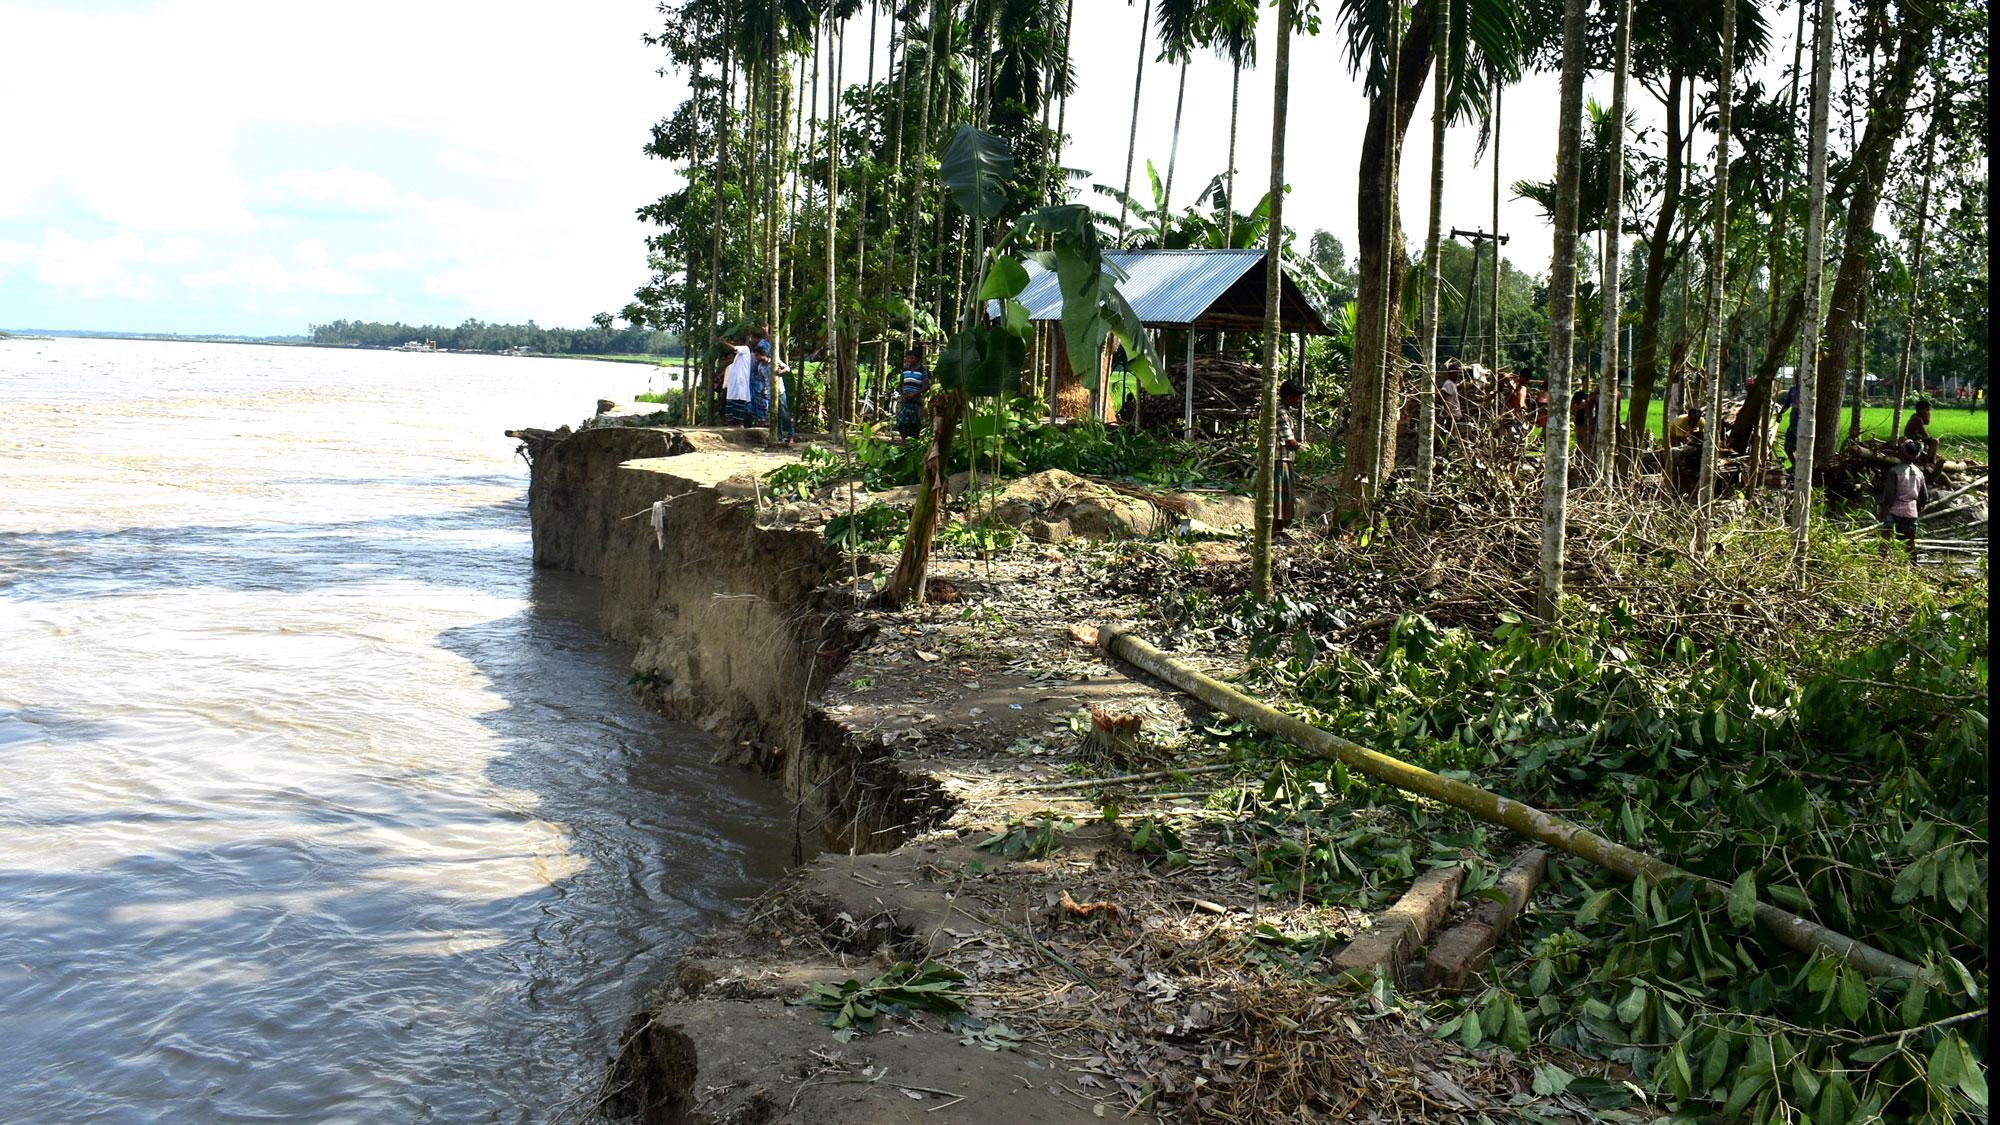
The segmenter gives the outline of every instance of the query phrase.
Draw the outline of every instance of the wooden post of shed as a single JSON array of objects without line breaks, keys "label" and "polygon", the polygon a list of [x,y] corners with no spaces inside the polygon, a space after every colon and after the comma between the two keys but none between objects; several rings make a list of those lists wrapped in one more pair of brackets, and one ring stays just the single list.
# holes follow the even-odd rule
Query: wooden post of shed
[{"label": "wooden post of shed", "polygon": [[1184,380],[1184,440],[1192,441],[1193,436],[1194,396],[1194,359],[1195,337],[1194,327],[1191,323],[1186,332],[1185,356],[1183,376]]},{"label": "wooden post of shed", "polygon": [[1045,326],[1044,330],[1047,335],[1049,415],[1051,426],[1058,420],[1058,372],[1060,367],[1067,362],[1066,352],[1059,351],[1060,344],[1055,329]]}]

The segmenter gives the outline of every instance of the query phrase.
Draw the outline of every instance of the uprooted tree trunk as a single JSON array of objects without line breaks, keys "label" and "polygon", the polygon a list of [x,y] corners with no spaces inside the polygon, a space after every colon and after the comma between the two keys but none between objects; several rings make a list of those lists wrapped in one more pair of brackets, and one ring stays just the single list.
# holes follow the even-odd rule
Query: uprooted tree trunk
[{"label": "uprooted tree trunk", "polygon": [[[1568,820],[1461,781],[1447,778],[1358,744],[1287,715],[1193,668],[1134,635],[1130,626],[1105,625],[1098,632],[1100,649],[1191,695],[1207,705],[1317,755],[1340,762],[1386,784],[1444,803],[1628,878],[1685,879],[1715,899],[1728,895],[1731,888],[1610,840]],[[1916,980],[1919,966],[1780,908],[1757,902],[1754,914],[1781,944],[1800,952],[1837,958],[1870,975]]]},{"label": "uprooted tree trunk", "polygon": [[899,608],[913,599],[921,605],[932,545],[946,498],[945,464],[952,442],[965,410],[965,400],[957,390],[946,389],[935,395],[932,404],[933,437],[926,454],[910,525],[898,565],[881,595],[884,604]]}]

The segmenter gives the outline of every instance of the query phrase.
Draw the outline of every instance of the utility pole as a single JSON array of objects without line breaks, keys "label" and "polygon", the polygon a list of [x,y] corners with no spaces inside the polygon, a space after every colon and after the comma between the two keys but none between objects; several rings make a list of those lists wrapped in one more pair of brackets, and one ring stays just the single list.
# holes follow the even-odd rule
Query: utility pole
[{"label": "utility pole", "polygon": [[[1468,231],[1453,227],[1449,236],[1455,240],[1463,238],[1471,242],[1474,250],[1471,286],[1463,310],[1458,351],[1462,360],[1467,335],[1470,312],[1477,301],[1479,281],[1479,264],[1482,246],[1487,243],[1498,242],[1493,252],[1495,265],[1494,284],[1497,294],[1498,278],[1499,246],[1503,246],[1510,240],[1508,235],[1476,230]],[[1492,366],[1497,371],[1499,362],[1497,321],[1492,327],[1496,343]]]}]

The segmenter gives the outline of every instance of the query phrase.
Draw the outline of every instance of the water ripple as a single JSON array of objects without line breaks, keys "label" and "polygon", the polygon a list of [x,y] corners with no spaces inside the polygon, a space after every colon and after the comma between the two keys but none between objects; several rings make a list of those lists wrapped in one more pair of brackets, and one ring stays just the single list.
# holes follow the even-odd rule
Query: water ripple
[{"label": "water ripple", "polygon": [[595,634],[591,586],[529,567],[523,469],[500,429],[575,415],[615,374],[584,363],[185,344],[0,341],[0,405],[11,418],[0,456],[0,738],[0,1043],[0,1105],[20,1120],[540,1120],[591,1077],[637,995],[695,930],[766,883],[781,865],[787,830],[767,786],[709,764],[705,737],[637,708],[622,684],[628,655]]}]

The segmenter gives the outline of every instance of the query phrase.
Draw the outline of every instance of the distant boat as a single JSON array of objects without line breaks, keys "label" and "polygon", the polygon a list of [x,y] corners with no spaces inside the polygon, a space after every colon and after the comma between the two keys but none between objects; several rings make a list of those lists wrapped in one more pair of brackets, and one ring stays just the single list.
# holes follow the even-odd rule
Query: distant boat
[{"label": "distant boat", "polygon": [[437,352],[438,348],[435,342],[429,339],[422,341],[408,341],[397,350],[408,352]]}]

